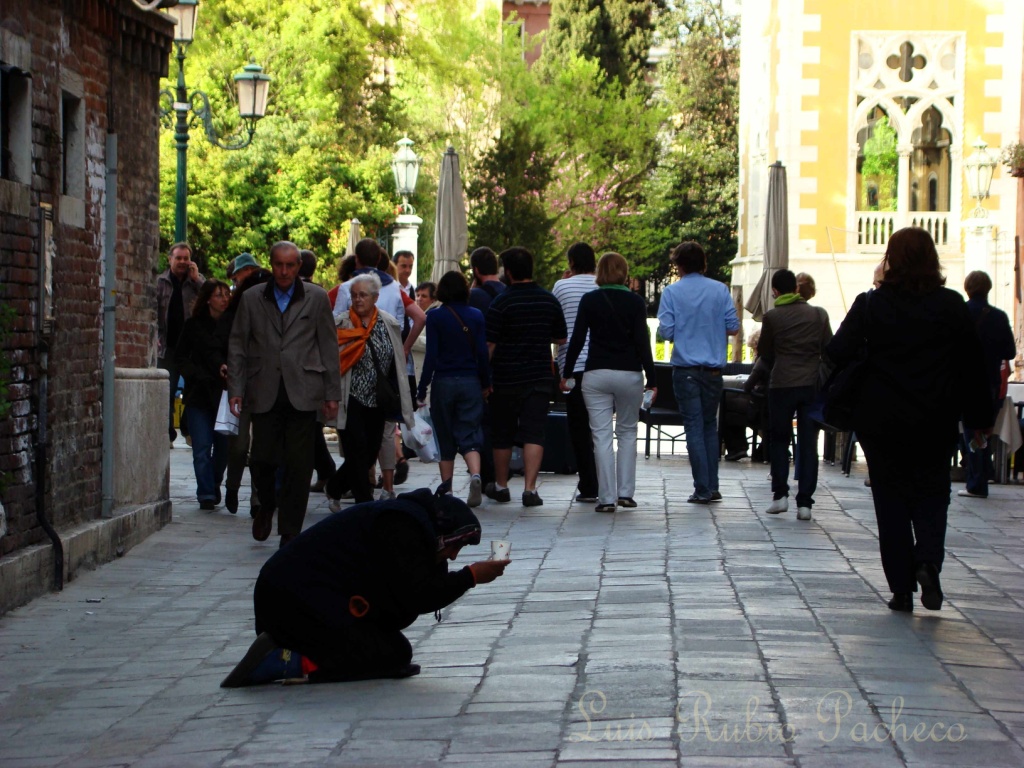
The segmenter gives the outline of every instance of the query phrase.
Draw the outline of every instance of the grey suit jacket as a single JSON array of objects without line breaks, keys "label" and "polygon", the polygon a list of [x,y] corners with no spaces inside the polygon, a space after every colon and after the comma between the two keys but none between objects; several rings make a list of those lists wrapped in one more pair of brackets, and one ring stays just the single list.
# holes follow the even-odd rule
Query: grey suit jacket
[{"label": "grey suit jacket", "polygon": [[264,413],[272,408],[277,398],[279,383],[282,379],[290,402],[299,411],[319,410],[325,401],[339,401],[341,392],[337,338],[331,306],[325,291],[314,284],[297,281],[291,301],[283,315],[279,310],[274,295],[274,283],[272,279],[264,286],[243,293],[231,330],[228,358],[229,397],[243,397],[244,406],[254,413]]}]

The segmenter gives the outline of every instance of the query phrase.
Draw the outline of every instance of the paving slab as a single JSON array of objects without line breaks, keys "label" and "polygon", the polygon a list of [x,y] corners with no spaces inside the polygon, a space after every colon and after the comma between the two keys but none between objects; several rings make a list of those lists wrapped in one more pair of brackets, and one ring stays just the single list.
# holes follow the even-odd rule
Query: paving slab
[{"label": "paving slab", "polygon": [[[513,563],[503,579],[472,591],[435,620],[425,615],[407,631],[423,673],[414,679],[319,686],[274,686],[226,691],[217,686],[253,640],[252,586],[275,541],[253,542],[245,486],[239,514],[201,512],[194,498],[190,450],[180,438],[171,454],[172,522],[123,556],[0,618],[0,767],[231,766],[672,766],[1024,766],[1024,486],[994,486],[987,500],[952,498],[943,579],[946,601],[941,612],[890,613],[878,553],[873,508],[860,461],[849,478],[823,463],[812,522],[764,514],[770,495],[766,466],[745,461],[721,465],[722,504],[686,505],[691,475],[684,455],[638,461],[638,508],[603,516],[576,502],[574,477],[541,475],[542,508],[486,502],[478,511],[486,541],[460,559],[486,556],[492,537],[513,541]],[[436,466],[414,463],[407,488],[436,483]],[[307,525],[329,515],[323,495],[312,496]],[[459,473],[456,491],[464,493],[469,480]]]}]

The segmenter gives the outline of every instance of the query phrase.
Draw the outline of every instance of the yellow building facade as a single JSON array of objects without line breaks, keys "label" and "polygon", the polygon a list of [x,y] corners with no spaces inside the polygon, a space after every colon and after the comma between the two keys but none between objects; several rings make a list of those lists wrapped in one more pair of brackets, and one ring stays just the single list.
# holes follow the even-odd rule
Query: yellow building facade
[{"label": "yellow building facade", "polygon": [[856,295],[871,286],[872,273],[892,232],[908,224],[926,227],[934,236],[950,287],[961,289],[966,271],[983,268],[993,279],[992,303],[1013,315],[1014,241],[1018,186],[1001,162],[996,167],[983,221],[972,215],[978,203],[969,196],[963,168],[979,136],[995,159],[1003,146],[1019,139],[1024,47],[1024,3],[1019,0],[762,0],[742,3],[739,250],[733,265],[733,285],[747,301],[762,272],[768,167],[778,160],[787,168],[790,269],[811,273],[819,288],[815,302],[827,308],[836,328]]}]

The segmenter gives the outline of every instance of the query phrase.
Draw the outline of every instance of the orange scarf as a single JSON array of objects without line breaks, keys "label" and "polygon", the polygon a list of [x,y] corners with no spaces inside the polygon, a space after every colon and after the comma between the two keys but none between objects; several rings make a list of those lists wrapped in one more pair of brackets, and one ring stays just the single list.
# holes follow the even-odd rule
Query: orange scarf
[{"label": "orange scarf", "polygon": [[340,348],[339,355],[340,372],[343,375],[355,365],[365,352],[367,342],[378,319],[378,310],[374,307],[372,316],[366,328],[362,328],[362,320],[352,308],[348,311],[353,327],[349,329],[338,328],[336,332]]}]

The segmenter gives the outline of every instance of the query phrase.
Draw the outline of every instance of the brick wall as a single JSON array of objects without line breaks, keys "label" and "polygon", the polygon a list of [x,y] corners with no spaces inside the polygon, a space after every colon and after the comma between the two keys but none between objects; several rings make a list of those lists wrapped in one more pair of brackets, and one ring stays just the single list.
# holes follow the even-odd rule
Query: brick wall
[{"label": "brick wall", "polygon": [[[158,255],[158,93],[160,76],[166,72],[173,26],[160,15],[140,11],[128,0],[37,0],[0,5],[0,32],[31,44],[32,133],[32,172],[28,211],[11,201],[17,194],[11,182],[0,181],[0,300],[14,307],[18,318],[3,351],[12,363],[11,414],[0,425],[0,469],[10,473],[2,499],[8,516],[8,535],[0,539],[0,556],[45,539],[35,517],[36,474],[33,463],[39,417],[38,396],[42,357],[38,334],[39,287],[38,256],[45,237],[39,214],[43,205],[53,206],[53,326],[47,341],[49,351],[48,412],[49,459],[45,482],[48,517],[58,529],[100,516],[101,503],[102,371],[102,300],[106,149],[108,130],[118,134],[116,361],[119,367],[147,367],[155,363],[153,277]],[[61,195],[62,151],[61,98],[67,88],[79,90],[84,109],[84,195],[73,200]],[[10,51],[0,47],[0,60]]]}]

